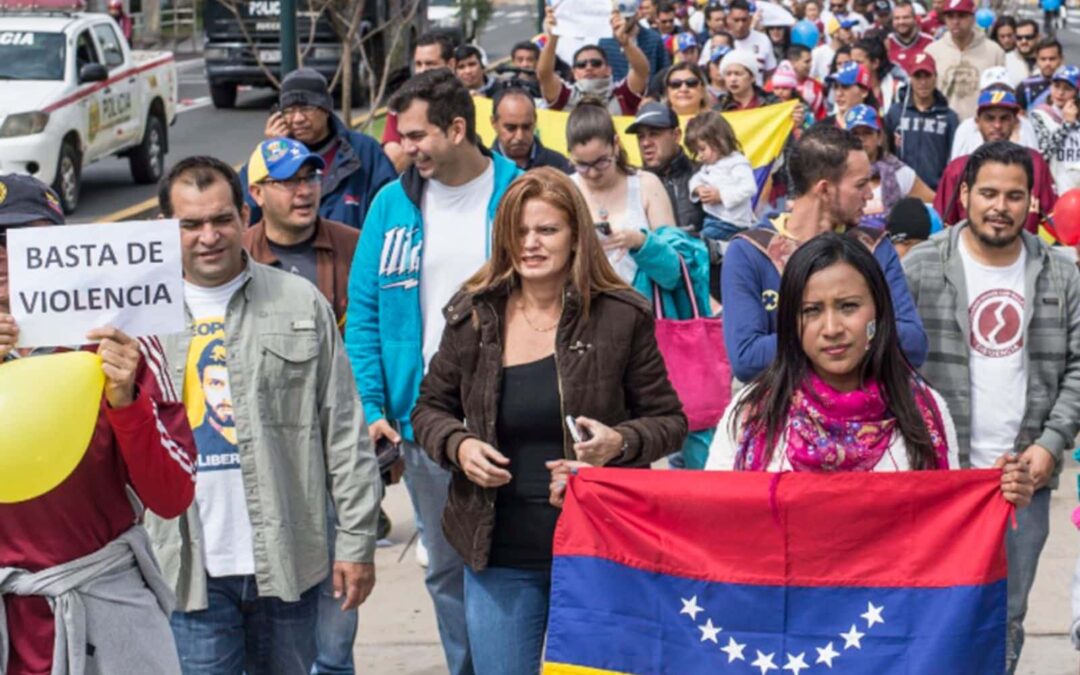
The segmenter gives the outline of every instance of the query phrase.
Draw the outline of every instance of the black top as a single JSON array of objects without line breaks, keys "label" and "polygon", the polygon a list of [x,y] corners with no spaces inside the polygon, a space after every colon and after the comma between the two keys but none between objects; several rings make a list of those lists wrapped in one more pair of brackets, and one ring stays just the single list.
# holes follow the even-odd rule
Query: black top
[{"label": "black top", "polygon": [[559,511],[548,503],[550,476],[544,462],[563,458],[563,436],[555,358],[551,355],[538,361],[504,368],[497,424],[498,450],[510,460],[511,482],[498,489],[495,510],[495,524],[489,566],[541,570],[549,570],[552,562],[552,542]]}]

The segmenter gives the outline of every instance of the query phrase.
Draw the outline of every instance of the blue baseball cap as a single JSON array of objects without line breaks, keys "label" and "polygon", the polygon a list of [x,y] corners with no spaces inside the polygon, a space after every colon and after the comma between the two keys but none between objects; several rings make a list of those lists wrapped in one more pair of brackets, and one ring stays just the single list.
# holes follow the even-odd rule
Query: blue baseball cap
[{"label": "blue baseball cap", "polygon": [[981,112],[986,109],[995,108],[1003,108],[1018,111],[1021,109],[1015,95],[1011,89],[995,87],[985,89],[979,94],[977,108],[977,112]]},{"label": "blue baseball cap", "polygon": [[285,180],[291,178],[306,164],[311,164],[318,170],[325,168],[325,162],[320,155],[312,153],[303,143],[289,138],[279,137],[261,142],[252,153],[247,166],[249,183],[258,183],[268,178],[276,180]]},{"label": "blue baseball cap", "polygon": [[1080,89],[1080,68],[1073,65],[1063,65],[1056,70],[1053,75],[1052,81],[1061,81],[1066,83],[1075,89]]},{"label": "blue baseball cap", "polygon": [[845,19],[841,20],[839,26],[841,28],[849,30],[859,25],[859,21],[856,19]]},{"label": "blue baseball cap", "polygon": [[846,128],[852,130],[858,127],[868,127],[875,130],[880,130],[881,128],[879,116],[875,109],[864,104],[860,104],[851,108],[846,114],[844,119]]},{"label": "blue baseball cap", "polygon": [[728,53],[732,51],[731,47],[724,45],[721,45],[714,47],[710,55],[710,62],[716,63],[722,60]]},{"label": "blue baseball cap", "polygon": [[681,52],[699,47],[697,41],[694,35],[689,32],[683,32],[676,35],[675,42],[677,51]]},{"label": "blue baseball cap", "polygon": [[836,73],[831,76],[831,79],[840,86],[847,87],[858,85],[869,91],[871,87],[870,73],[864,66],[854,61],[848,61],[842,65]]}]

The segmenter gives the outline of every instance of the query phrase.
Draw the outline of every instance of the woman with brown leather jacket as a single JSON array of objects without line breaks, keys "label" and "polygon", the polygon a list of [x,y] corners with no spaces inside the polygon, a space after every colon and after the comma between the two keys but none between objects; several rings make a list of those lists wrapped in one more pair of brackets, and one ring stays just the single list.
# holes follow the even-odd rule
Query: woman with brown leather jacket
[{"label": "woman with brown leather jacket", "polygon": [[561,172],[545,168],[527,172],[509,187],[496,214],[490,260],[445,307],[447,323],[438,352],[431,361],[412,420],[419,444],[440,464],[453,472],[443,524],[447,539],[469,564],[465,574],[465,611],[473,662],[477,675],[539,672],[547,617],[553,534],[559,511],[548,502],[550,471],[580,460],[594,466],[645,466],[681,447],[688,430],[680,401],[670,384],[654,335],[654,321],[647,301],[623,282],[611,267],[596,236],[587,205],[573,183]]}]

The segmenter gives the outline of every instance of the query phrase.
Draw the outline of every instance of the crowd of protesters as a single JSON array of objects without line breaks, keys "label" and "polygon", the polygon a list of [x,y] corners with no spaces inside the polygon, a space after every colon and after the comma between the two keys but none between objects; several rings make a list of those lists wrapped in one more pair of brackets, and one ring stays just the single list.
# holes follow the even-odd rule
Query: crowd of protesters
[{"label": "crowd of protesters", "polygon": [[[404,479],[420,536],[417,548],[449,673],[539,673],[546,631],[554,530],[570,473],[586,465],[768,471],[999,470],[1002,497],[1020,508],[1006,539],[1009,564],[1006,672],[1015,672],[1023,644],[1027,601],[1049,529],[1050,496],[1080,425],[1080,276],[1074,252],[1041,239],[1058,196],[1080,186],[1080,70],[1035,20],[1005,16],[978,26],[974,0],[846,0],[707,4],[641,0],[636,16],[612,11],[609,37],[561,51],[556,11],[548,7],[542,36],[513,46],[507,75],[490,71],[483,50],[433,32],[415,41],[412,76],[391,97],[381,142],[353,130],[336,115],[326,79],[306,68],[285,77],[262,141],[239,172],[212,156],[177,161],[158,187],[159,212],[180,222],[187,332],[138,341],[108,326],[86,336],[104,363],[105,397],[86,459],[60,487],[29,501],[0,507],[0,674],[148,672],[193,675],[352,673],[358,609],[375,585],[374,546],[391,528],[379,505],[386,486]],[[722,316],[724,345],[701,345],[707,354],[726,353],[735,394],[723,416],[697,424],[667,374],[655,321]],[[726,114],[783,104],[793,128],[782,155],[761,174],[741,144]],[[64,224],[53,192],[32,177],[0,176],[0,229]],[[19,327],[7,312],[6,251],[0,245],[0,358],[6,361],[56,352],[15,348]],[[565,156],[537,134],[542,110],[566,111]],[[479,137],[476,97],[491,98],[491,145]],[[636,145],[642,166],[631,165],[626,145]]]}]

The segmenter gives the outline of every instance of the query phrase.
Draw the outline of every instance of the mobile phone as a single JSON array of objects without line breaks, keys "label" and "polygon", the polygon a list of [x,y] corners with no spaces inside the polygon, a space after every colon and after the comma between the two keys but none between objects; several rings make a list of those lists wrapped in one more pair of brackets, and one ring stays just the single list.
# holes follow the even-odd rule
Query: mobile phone
[{"label": "mobile phone", "polygon": [[611,236],[612,230],[610,223],[606,221],[595,223],[595,227],[597,231],[601,234],[605,236]]},{"label": "mobile phone", "polygon": [[272,117],[277,114],[281,112],[279,102],[274,102],[270,108],[269,116]]},{"label": "mobile phone", "polygon": [[567,414],[565,421],[571,436],[575,443],[580,443],[589,440],[591,437],[587,430],[580,427],[575,423],[573,416]]}]

